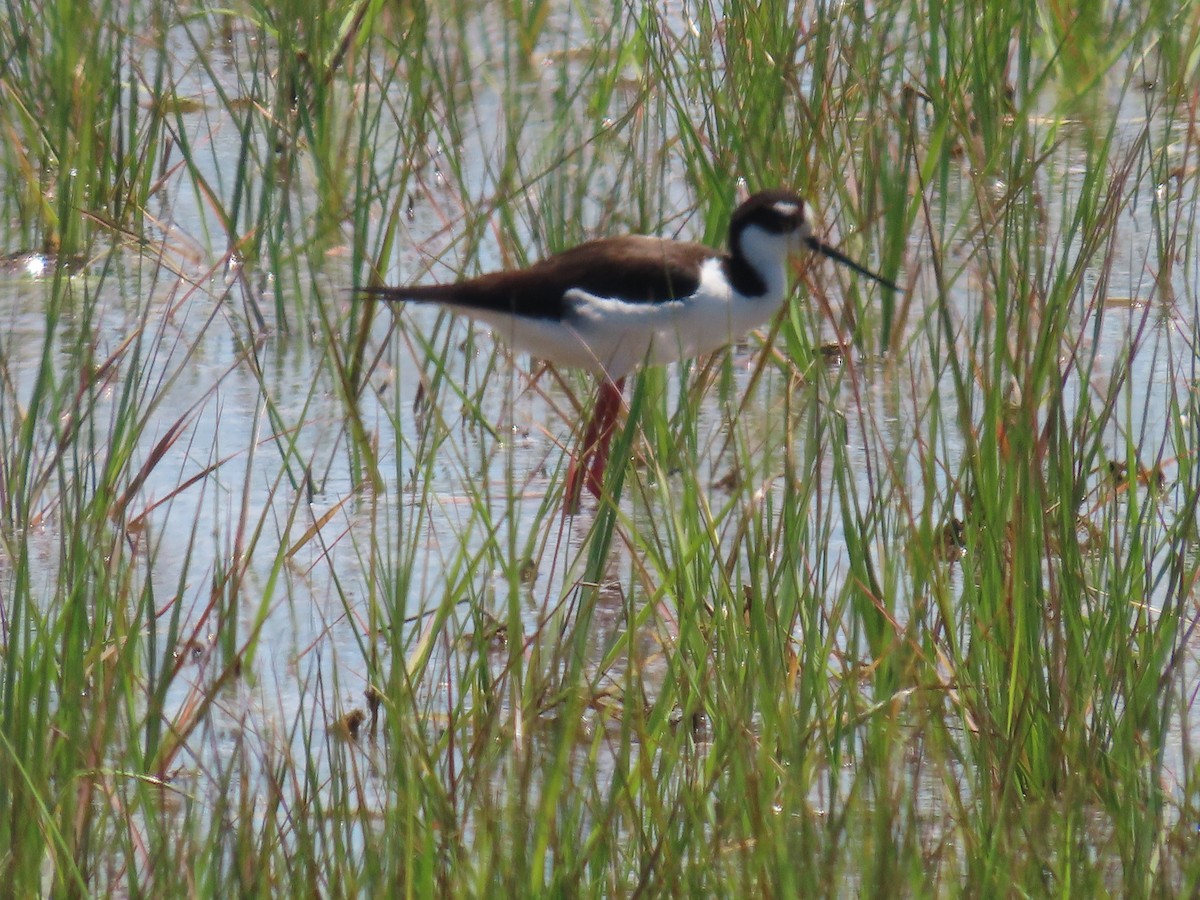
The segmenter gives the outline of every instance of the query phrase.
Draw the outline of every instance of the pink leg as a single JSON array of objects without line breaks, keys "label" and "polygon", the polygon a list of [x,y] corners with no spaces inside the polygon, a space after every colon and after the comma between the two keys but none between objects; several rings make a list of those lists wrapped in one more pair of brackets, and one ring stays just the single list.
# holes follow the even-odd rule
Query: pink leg
[{"label": "pink leg", "polygon": [[599,498],[611,440],[621,403],[624,377],[614,382],[605,379],[601,384],[595,408],[591,417],[582,442],[582,448],[578,457],[572,459],[569,465],[564,493],[564,513],[570,513],[578,508],[585,472],[587,488],[592,495]]},{"label": "pink leg", "polygon": [[578,510],[582,485],[581,473],[586,471],[587,465],[588,450],[595,440],[599,422],[599,408],[593,412],[587,427],[579,456],[573,456],[569,464],[564,491],[564,515]]},{"label": "pink leg", "polygon": [[615,428],[622,400],[624,377],[615,382],[603,381],[597,403],[599,416],[602,406],[604,419],[596,439],[595,450],[591,466],[588,473],[587,487],[594,497],[599,498],[601,494],[611,441]]}]

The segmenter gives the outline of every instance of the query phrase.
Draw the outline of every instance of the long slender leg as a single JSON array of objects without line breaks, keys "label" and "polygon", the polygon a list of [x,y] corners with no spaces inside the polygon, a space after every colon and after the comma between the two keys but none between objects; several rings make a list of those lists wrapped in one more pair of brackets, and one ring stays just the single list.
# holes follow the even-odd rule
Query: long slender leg
[{"label": "long slender leg", "polygon": [[600,423],[599,415],[601,410],[597,407],[591,415],[578,455],[571,458],[568,469],[564,491],[564,514],[570,514],[578,510],[583,481],[582,476],[587,470],[587,463],[590,453],[590,448],[594,444]]},{"label": "long slender leg", "polygon": [[594,410],[588,423],[578,456],[570,460],[564,492],[564,513],[568,514],[577,510],[585,478],[589,492],[598,498],[601,491],[603,474],[607,459],[608,450],[621,402],[624,377],[614,382],[605,379],[601,384]]},{"label": "long slender leg", "polygon": [[624,377],[614,382],[605,380],[601,386],[598,407],[604,404],[606,415],[602,429],[597,437],[596,449],[588,474],[587,487],[594,497],[599,498],[602,490],[604,473],[606,469],[611,441],[615,428],[622,400]]}]

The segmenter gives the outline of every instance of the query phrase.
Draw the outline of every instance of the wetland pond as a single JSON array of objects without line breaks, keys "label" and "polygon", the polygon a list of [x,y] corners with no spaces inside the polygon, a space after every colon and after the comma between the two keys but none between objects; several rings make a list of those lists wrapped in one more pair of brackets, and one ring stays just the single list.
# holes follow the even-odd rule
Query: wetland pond
[{"label": "wetland pond", "polygon": [[[0,613],[12,758],[45,758],[23,782],[67,838],[28,863],[46,889],[72,883],[71,858],[91,892],[144,883],[297,888],[296,858],[321,870],[320,893],[370,892],[385,884],[463,893],[589,885],[588,892],[865,891],[899,876],[915,892],[1079,883],[1132,892],[1194,883],[1197,802],[1196,473],[1200,258],[1195,98],[1172,81],[1153,23],[1119,23],[1128,41],[1079,89],[1067,37],[1061,59],[1017,27],[1004,60],[972,68],[911,5],[787,7],[778,18],[707,5],[459,4],[436,13],[349,3],[293,32],[259,8],[122,18],[113,63],[122,97],[96,134],[128,137],[119,178],[47,167],[42,185],[18,183],[19,147],[0,176],[11,228],[0,273],[0,425],[4,439]],[[901,285],[896,295],[816,257],[796,261],[792,298],[780,318],[715,356],[642,372],[631,382],[604,498],[564,516],[562,484],[596,388],[592,378],[509,353],[484,329],[431,306],[387,306],[354,293],[357,285],[444,281],[524,264],[588,238],[637,230],[720,245],[739,196],[772,185],[803,192],[826,239]],[[22,196],[76,190],[80,232],[28,224]],[[983,47],[982,23],[942,23]]]}]

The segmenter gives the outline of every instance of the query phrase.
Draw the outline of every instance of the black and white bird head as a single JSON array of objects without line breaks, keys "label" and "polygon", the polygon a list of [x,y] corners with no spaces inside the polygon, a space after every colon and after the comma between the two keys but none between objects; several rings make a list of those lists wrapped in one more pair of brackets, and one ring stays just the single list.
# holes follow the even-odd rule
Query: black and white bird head
[{"label": "black and white bird head", "polygon": [[848,267],[892,290],[898,290],[896,285],[851,259],[834,247],[820,240],[813,232],[804,201],[798,194],[786,189],[757,192],[735,210],[730,225],[730,251],[735,258],[743,258],[756,272],[765,272],[796,252],[807,249]]}]

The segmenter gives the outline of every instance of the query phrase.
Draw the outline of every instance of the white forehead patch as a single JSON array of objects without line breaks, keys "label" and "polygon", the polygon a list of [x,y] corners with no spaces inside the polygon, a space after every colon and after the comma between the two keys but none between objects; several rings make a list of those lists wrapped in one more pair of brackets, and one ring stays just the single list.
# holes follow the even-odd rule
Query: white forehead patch
[{"label": "white forehead patch", "polygon": [[775,211],[780,215],[788,218],[797,216],[800,211],[800,207],[797,203],[789,201],[776,201],[772,206]]}]

